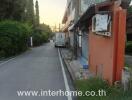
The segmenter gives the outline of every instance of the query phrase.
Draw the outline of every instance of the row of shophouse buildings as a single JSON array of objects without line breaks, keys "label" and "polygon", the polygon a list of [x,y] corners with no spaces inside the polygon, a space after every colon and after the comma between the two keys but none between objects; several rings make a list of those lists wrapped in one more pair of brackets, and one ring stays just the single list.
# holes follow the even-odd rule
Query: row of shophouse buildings
[{"label": "row of shophouse buildings", "polygon": [[[97,75],[107,80],[111,83],[115,82],[114,81],[114,76],[113,72],[115,68],[114,69],[112,60],[115,59],[111,57],[113,53],[112,50],[114,49],[111,47],[106,45],[111,45],[109,37],[110,38],[111,36],[111,43],[112,41],[112,32],[109,32],[112,24],[111,25],[110,20],[112,20],[112,18],[98,15],[96,14],[100,14],[104,15],[107,13],[109,16],[111,13],[111,6],[116,3],[113,2],[115,2],[120,5],[122,5],[123,8],[126,8],[130,2],[130,0],[123,0],[123,3],[120,4],[120,0],[67,0],[67,4],[66,8],[62,22],[63,25],[64,23],[64,27],[62,29],[63,32],[65,32],[66,37],[68,41],[69,47],[69,49],[73,52],[74,56],[74,60],[75,59],[81,60],[79,61],[82,62],[84,68],[86,68],[90,69]],[[91,33],[96,30],[100,30],[102,28],[104,28],[105,31],[105,22],[107,21],[102,19],[105,18],[106,18],[108,22],[109,19],[109,25],[107,25],[108,31],[108,32],[104,32],[100,34],[93,34],[97,36],[94,37]],[[98,19],[100,23],[101,24],[97,23],[99,24],[97,29],[96,28],[93,24],[98,25],[94,23],[98,22],[97,21]],[[95,19],[92,17],[94,16],[97,15],[97,16],[96,21],[94,21]],[[94,59],[94,62],[91,61]],[[103,47],[98,47],[101,46]],[[96,64],[91,64],[94,63]]]}]

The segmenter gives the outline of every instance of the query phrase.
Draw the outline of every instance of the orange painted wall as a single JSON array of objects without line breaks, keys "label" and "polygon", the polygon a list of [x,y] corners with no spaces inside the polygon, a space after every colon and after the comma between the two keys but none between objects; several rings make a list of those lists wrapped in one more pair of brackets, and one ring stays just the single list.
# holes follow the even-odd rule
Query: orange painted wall
[{"label": "orange painted wall", "polygon": [[95,35],[94,33],[90,33],[89,36],[89,50],[90,52],[89,57],[90,71],[91,71],[97,75],[103,78],[104,79],[109,80],[110,82],[112,81],[113,71],[113,55],[114,51],[113,50],[114,46],[113,41],[114,38],[105,38],[101,36]]},{"label": "orange painted wall", "polygon": [[126,11],[121,9],[120,7],[114,6],[112,12],[113,10],[112,19],[113,17],[112,26],[112,37],[106,37],[98,35],[97,35],[94,33],[90,32],[89,37],[89,59],[90,71],[94,73],[96,75],[106,80],[111,84],[112,84],[116,81],[120,80],[121,78],[121,73],[124,66],[124,60],[125,42],[125,36],[126,18]]}]

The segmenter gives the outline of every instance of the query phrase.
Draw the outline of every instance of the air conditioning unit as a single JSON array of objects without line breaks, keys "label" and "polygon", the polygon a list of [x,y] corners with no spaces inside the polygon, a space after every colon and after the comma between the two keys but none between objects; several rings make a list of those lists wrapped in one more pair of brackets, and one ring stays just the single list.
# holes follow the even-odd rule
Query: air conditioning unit
[{"label": "air conditioning unit", "polygon": [[111,29],[111,24],[112,26],[111,21],[111,15],[109,13],[105,12],[99,12],[99,13],[94,16],[93,15],[92,22],[92,32],[93,32],[98,35],[106,36],[111,37],[112,36]]}]

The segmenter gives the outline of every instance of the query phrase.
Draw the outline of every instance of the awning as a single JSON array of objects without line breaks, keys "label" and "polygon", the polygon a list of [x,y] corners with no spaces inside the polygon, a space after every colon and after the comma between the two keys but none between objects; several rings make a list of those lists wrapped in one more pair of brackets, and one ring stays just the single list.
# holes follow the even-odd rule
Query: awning
[{"label": "awning", "polygon": [[75,28],[79,28],[77,27],[81,28],[84,27],[88,27],[90,25],[92,17],[96,14],[96,8],[100,7],[101,5],[102,7],[107,5],[111,5],[113,3],[111,1],[107,1],[105,2],[104,2],[96,4],[91,5],[86,11],[75,24],[74,27]]},{"label": "awning", "polygon": [[75,28],[78,27],[82,27],[90,22],[90,18],[95,14],[95,5],[91,5],[86,11],[75,24],[74,26]]}]

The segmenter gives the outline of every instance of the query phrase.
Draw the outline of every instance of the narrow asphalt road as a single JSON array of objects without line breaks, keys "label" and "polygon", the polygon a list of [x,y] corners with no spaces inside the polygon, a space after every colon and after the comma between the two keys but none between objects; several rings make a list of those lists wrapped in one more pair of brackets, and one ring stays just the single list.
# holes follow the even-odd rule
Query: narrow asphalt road
[{"label": "narrow asphalt road", "polygon": [[0,65],[0,100],[67,100],[67,97],[61,96],[63,97],[57,96],[59,97],[44,97],[46,96],[38,97],[20,97],[17,95],[17,91],[21,90],[33,90],[40,91],[41,89],[44,90],[55,90],[55,91],[60,89],[65,91],[65,86],[62,71],[60,61],[59,62],[58,50],[55,48],[54,47],[53,43],[48,43],[40,47],[34,48],[33,49],[28,51],[12,60],[2,65]]}]

